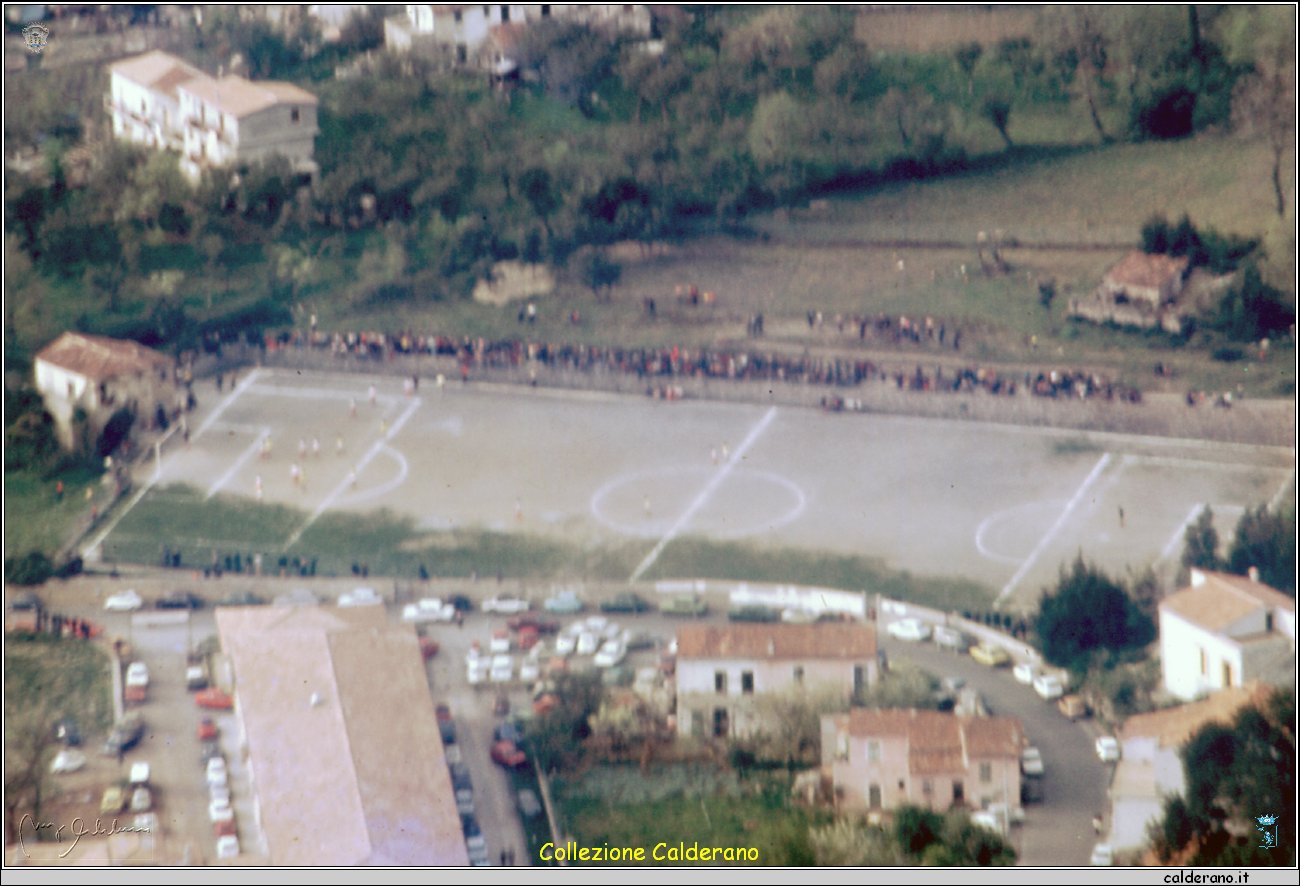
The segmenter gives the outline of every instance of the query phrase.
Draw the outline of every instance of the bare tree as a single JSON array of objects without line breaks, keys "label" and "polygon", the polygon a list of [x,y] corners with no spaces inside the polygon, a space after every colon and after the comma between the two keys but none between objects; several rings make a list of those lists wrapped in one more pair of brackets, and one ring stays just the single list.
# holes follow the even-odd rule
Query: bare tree
[{"label": "bare tree", "polygon": [[1267,53],[1256,60],[1254,71],[1239,82],[1233,98],[1233,121],[1241,131],[1266,138],[1271,154],[1271,182],[1274,194],[1276,212],[1280,218],[1285,214],[1286,202],[1282,179],[1282,164],[1285,153],[1292,144],[1296,122],[1296,105],[1294,46],[1288,53],[1279,42],[1277,51]]},{"label": "bare tree", "polygon": [[4,730],[5,743],[4,762],[4,802],[7,834],[17,835],[26,815],[34,821],[39,821],[42,803],[46,793],[48,752],[56,742],[54,731],[55,714],[47,705],[38,705],[20,710],[7,706]]}]

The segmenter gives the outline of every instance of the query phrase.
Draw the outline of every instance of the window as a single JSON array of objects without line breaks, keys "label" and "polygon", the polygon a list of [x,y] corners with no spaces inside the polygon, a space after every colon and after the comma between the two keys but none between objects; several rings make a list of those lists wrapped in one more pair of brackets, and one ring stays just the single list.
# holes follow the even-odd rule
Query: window
[{"label": "window", "polygon": [[873,809],[877,809],[881,808],[882,802],[882,793],[881,788],[878,784],[872,783],[868,789],[868,798],[869,807]]},{"label": "window", "polygon": [[954,780],[952,783],[952,789],[953,803],[955,804],[964,802],[964,785],[962,781],[958,780]]},{"label": "window", "polygon": [[879,741],[875,740],[869,740],[867,744],[867,757],[869,762],[879,762],[881,755],[881,745]]},{"label": "window", "polygon": [[741,679],[742,693],[751,695],[754,691],[754,676],[752,671],[744,671],[741,675]]},{"label": "window", "polygon": [[502,23],[506,23],[510,21],[510,6],[502,4],[500,8],[501,14],[501,19]]},{"label": "window", "polygon": [[802,684],[804,680],[804,666],[798,665],[793,667],[793,679],[796,684]]},{"label": "window", "polygon": [[979,776],[981,783],[988,783],[992,781],[992,767],[990,762],[981,762],[979,765]]},{"label": "window", "polygon": [[849,738],[847,732],[843,731],[838,731],[836,738],[836,758],[841,761],[847,761],[849,757]]},{"label": "window", "polygon": [[551,6],[548,4],[544,4],[541,6],[541,10],[540,14],[542,18],[550,17],[551,13]]},{"label": "window", "polygon": [[1231,663],[1224,661],[1222,664],[1222,685],[1225,689],[1233,686],[1233,673]]},{"label": "window", "polygon": [[290,118],[292,123],[296,124],[300,122],[300,113],[299,108],[295,107],[290,110]]},{"label": "window", "polygon": [[713,737],[727,737],[729,733],[729,722],[728,709],[720,707],[714,709],[713,716]]},{"label": "window", "polygon": [[727,675],[725,671],[719,671],[721,670],[715,672],[715,691],[719,694],[726,694],[727,690]]},{"label": "window", "polygon": [[462,21],[462,12],[458,10],[453,12],[453,16],[454,22],[459,23]]},{"label": "window", "polygon": [[1208,658],[1205,649],[1199,649],[1200,663],[1200,673],[1204,676],[1208,674]]},{"label": "window", "polygon": [[866,670],[864,666],[855,664],[853,673],[854,689],[854,694],[861,694],[867,687]]},{"label": "window", "polygon": [[906,789],[906,783],[904,779],[899,779],[898,784],[898,788],[900,792],[904,792]]},{"label": "window", "polygon": [[929,796],[933,794],[933,783],[929,780],[924,780],[922,784],[922,791],[924,795]]}]

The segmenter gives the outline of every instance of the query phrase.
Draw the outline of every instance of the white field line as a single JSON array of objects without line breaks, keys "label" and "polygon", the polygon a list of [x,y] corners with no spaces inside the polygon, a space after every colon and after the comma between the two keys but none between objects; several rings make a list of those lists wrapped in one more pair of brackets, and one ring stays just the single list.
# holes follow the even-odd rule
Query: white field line
[{"label": "white field line", "polygon": [[270,435],[270,427],[262,427],[257,437],[240,455],[231,465],[208,489],[205,500],[210,500],[247,462],[260,448],[263,440]]},{"label": "white field line", "polygon": [[[383,436],[373,444],[353,468],[353,472],[358,475],[386,446],[387,442],[394,438],[422,404],[422,400],[417,396],[408,405],[406,409]],[[300,539],[302,535],[319,517],[323,513],[337,501],[351,485],[351,476],[343,478],[334,488],[317,506],[308,518],[290,537],[283,546],[283,550],[287,550]]]},{"label": "white field line", "polygon": [[1043,552],[1063,527],[1075,509],[1087,494],[1089,489],[1111,461],[1111,455],[1108,451],[1102,455],[1091,471],[1078,488],[1054,523],[1042,537],[1029,556],[1003,588],[995,600],[995,605],[1000,604],[1015,588],[1037,561]]},{"label": "white field line", "polygon": [[1175,552],[1179,543],[1184,539],[1187,529],[1198,517],[1205,507],[1205,503],[1199,503],[1192,506],[1186,517],[1174,532],[1162,549],[1158,562],[1163,562],[1169,559]]},{"label": "white field line", "polygon": [[[363,399],[368,395],[336,390],[308,387],[296,387],[265,384],[259,386],[251,392],[258,395],[285,397],[297,399],[309,399],[343,401]],[[376,394],[376,403],[382,402],[386,404],[396,401],[401,398],[390,395]]]},{"label": "white field line", "polygon": [[1268,510],[1271,512],[1276,512],[1283,499],[1291,489],[1296,473],[1294,468],[1289,471],[1287,475],[1268,504]]},{"label": "white field line", "polygon": [[747,452],[771,423],[777,415],[777,407],[772,406],[758,423],[754,426],[728,459],[710,479],[709,481],[636,568],[628,582],[635,582],[655,561],[669,543],[685,528],[693,517],[708,501],[716,490],[726,479]]},{"label": "white field line", "polygon": [[[129,512],[133,509],[161,478],[163,472],[160,464],[147,481],[130,498],[104,526],[87,542],[81,546],[81,556],[89,561],[95,551],[99,550],[103,542]],[[251,386],[261,370],[256,368],[242,380],[203,421],[193,434],[192,439],[196,439],[213,426],[228,406]]]}]

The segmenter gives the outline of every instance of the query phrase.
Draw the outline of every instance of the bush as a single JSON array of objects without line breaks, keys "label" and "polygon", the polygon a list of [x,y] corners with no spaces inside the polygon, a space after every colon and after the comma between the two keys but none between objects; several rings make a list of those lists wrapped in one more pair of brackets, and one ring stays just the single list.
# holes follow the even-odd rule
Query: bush
[{"label": "bush", "polygon": [[5,581],[18,585],[29,586],[42,584],[54,574],[54,566],[49,557],[40,551],[31,551],[18,558],[10,558],[5,561]]}]

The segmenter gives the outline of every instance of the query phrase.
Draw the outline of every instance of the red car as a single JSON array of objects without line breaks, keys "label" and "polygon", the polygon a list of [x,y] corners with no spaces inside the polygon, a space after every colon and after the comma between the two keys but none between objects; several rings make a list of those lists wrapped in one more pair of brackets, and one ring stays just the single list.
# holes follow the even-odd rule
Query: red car
[{"label": "red car", "polygon": [[226,820],[214,822],[213,827],[215,837],[232,836],[237,836],[237,827],[233,817]]},{"label": "red car", "polygon": [[530,650],[538,643],[540,638],[538,630],[531,626],[527,626],[519,630],[518,640],[518,644],[521,650],[526,651]]},{"label": "red car", "polygon": [[197,706],[210,709],[229,710],[233,709],[233,696],[217,688],[209,688],[196,693],[195,698]]},{"label": "red car", "polygon": [[218,728],[214,721],[209,717],[204,717],[200,721],[197,731],[197,734],[200,741],[211,741],[216,739],[218,735]]},{"label": "red car", "polygon": [[527,761],[526,755],[513,741],[507,740],[496,741],[492,746],[490,753],[492,760],[503,767],[512,768],[522,767]]},{"label": "red car", "polygon": [[438,722],[450,722],[453,718],[449,706],[445,703],[438,703],[435,708],[435,714]]},{"label": "red car", "polygon": [[441,648],[436,641],[426,637],[420,637],[419,644],[422,657],[426,661],[436,656]]},{"label": "red car", "polygon": [[543,618],[534,614],[521,614],[511,618],[506,622],[510,630],[519,631],[531,629],[540,634],[557,634],[561,626],[557,620]]}]

